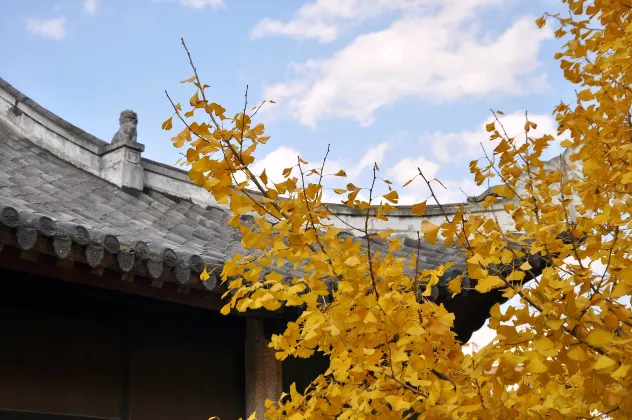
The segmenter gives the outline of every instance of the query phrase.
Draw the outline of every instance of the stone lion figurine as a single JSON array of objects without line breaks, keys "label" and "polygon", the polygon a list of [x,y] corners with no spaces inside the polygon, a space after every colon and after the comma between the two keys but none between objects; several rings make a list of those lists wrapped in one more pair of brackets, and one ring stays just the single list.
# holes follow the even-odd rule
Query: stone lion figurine
[{"label": "stone lion figurine", "polygon": [[111,143],[112,145],[127,144],[133,144],[137,143],[137,129],[138,119],[137,115],[134,111],[130,110],[125,110],[121,112],[119,120],[120,125],[119,129],[114,135]]}]

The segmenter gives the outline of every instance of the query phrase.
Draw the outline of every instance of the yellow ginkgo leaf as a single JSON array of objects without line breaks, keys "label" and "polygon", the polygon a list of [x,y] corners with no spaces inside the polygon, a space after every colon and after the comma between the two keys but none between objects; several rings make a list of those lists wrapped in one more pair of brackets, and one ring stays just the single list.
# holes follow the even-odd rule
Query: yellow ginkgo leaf
[{"label": "yellow ginkgo leaf", "polygon": [[412,205],[411,210],[412,214],[418,216],[422,216],[425,214],[426,208],[426,201],[423,201],[423,202]]},{"label": "yellow ginkgo leaf", "polygon": [[588,360],[588,358],[584,350],[579,346],[573,346],[567,353],[567,355],[570,359],[581,362],[584,361]]},{"label": "yellow ginkgo leaf", "polygon": [[542,337],[535,339],[533,342],[533,348],[539,353],[544,355],[547,351],[552,349],[556,345],[553,341],[546,337]]},{"label": "yellow ginkgo leaf", "polygon": [[373,313],[372,311],[368,311],[367,314],[364,319],[363,322],[367,324],[372,324],[377,323],[378,320],[377,319]]},{"label": "yellow ginkgo leaf", "polygon": [[392,191],[388,193],[384,195],[383,194],[383,198],[395,204],[397,204],[399,197],[397,191]]},{"label": "yellow ginkgo leaf", "polygon": [[594,369],[598,370],[602,370],[609,369],[615,366],[616,362],[610,358],[604,355],[601,355],[597,360],[593,367]]},{"label": "yellow ginkgo leaf", "polygon": [[268,184],[268,178],[266,173],[266,169],[264,169],[260,175],[261,176],[259,176],[262,182],[266,185]]},{"label": "yellow ginkgo leaf", "polygon": [[586,338],[586,342],[592,346],[597,347],[604,347],[609,345],[613,342],[614,338],[611,332],[600,329],[594,329]]},{"label": "yellow ginkgo leaf", "polygon": [[265,279],[269,281],[275,282],[279,282],[283,280],[283,276],[279,273],[275,271],[273,271],[265,275]]},{"label": "yellow ginkgo leaf", "polygon": [[417,323],[415,323],[415,324],[405,329],[405,330],[408,335],[415,336],[420,336],[426,331]]},{"label": "yellow ginkgo leaf", "polygon": [[577,94],[578,99],[582,101],[589,101],[593,99],[593,95],[589,88],[581,91]]},{"label": "yellow ginkgo leaf", "polygon": [[436,244],[438,234],[440,227],[426,220],[423,219],[421,229],[425,239],[432,244]]},{"label": "yellow ginkgo leaf", "polygon": [[360,259],[356,255],[349,257],[345,260],[345,265],[352,267],[355,267],[359,265],[360,263]]},{"label": "yellow ginkgo leaf", "polygon": [[461,288],[462,280],[462,276],[458,276],[452,280],[448,283],[448,286],[451,292],[456,293],[461,293],[462,287]]},{"label": "yellow ginkgo leaf", "polygon": [[548,367],[541,361],[539,357],[532,357],[529,361],[527,367],[526,366],[526,371],[530,373],[542,373],[547,371]]},{"label": "yellow ginkgo leaf", "polygon": [[501,278],[497,276],[486,276],[485,278],[479,279],[475,288],[478,292],[484,293],[501,286],[504,286],[505,284]]},{"label": "yellow ginkgo leaf", "polygon": [[165,120],[162,124],[162,129],[165,130],[171,130],[172,126],[172,117],[168,118],[170,119]]},{"label": "yellow ginkgo leaf", "polygon": [[630,365],[621,365],[620,367],[613,372],[612,371],[611,377],[615,378],[616,379],[626,377],[630,368]]},{"label": "yellow ginkgo leaf", "polygon": [[411,406],[411,404],[403,399],[401,396],[397,395],[390,395],[384,398],[386,399],[386,400],[391,406],[394,411],[400,411],[409,409]]},{"label": "yellow ginkgo leaf", "polygon": [[505,198],[513,198],[515,195],[513,191],[509,186],[505,185],[501,185],[493,187],[493,192],[499,196]]},{"label": "yellow ginkgo leaf", "polygon": [[270,311],[274,311],[278,310],[281,306],[281,304],[278,300],[274,299],[270,299],[262,302],[262,306],[266,309]]},{"label": "yellow ginkgo leaf", "polygon": [[377,233],[376,236],[381,239],[385,239],[389,237],[393,234],[394,230],[392,229],[387,229],[389,230],[384,230]]},{"label": "yellow ginkgo leaf", "polygon": [[408,355],[403,351],[395,349],[394,348],[391,352],[391,359],[393,363],[398,363],[403,362],[409,359]]},{"label": "yellow ginkgo leaf", "polygon": [[407,182],[403,184],[403,187],[405,187],[412,183],[415,179],[416,178],[413,178],[407,181]]}]

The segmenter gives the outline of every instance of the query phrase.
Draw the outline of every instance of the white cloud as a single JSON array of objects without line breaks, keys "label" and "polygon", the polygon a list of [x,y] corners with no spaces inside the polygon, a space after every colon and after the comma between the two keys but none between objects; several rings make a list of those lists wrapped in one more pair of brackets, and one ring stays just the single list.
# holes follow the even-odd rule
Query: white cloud
[{"label": "white cloud", "polygon": [[[400,194],[399,204],[413,204],[428,199],[428,203],[435,204],[427,185],[419,174],[418,167],[431,184],[434,193],[442,204],[466,202],[468,196],[475,196],[481,193],[487,186],[478,186],[471,178],[457,179],[445,179],[438,175],[443,164],[457,165],[465,159],[475,159],[484,156],[480,144],[484,145],[490,157],[499,141],[489,142],[489,134],[485,128],[486,124],[494,120],[492,115],[488,119],[481,123],[477,129],[457,132],[437,132],[423,136],[422,141],[425,150],[431,150],[434,155],[431,159],[426,156],[410,156],[402,158],[386,170],[388,178],[394,183]],[[500,120],[509,136],[520,138],[524,137],[525,113],[521,111],[515,111],[505,115],[499,115]],[[537,128],[530,130],[529,135],[533,137],[537,137],[548,133],[553,135],[557,134],[557,124],[551,116],[542,114],[529,114],[529,120],[537,124]],[[414,178],[417,178],[403,189],[403,184]]]},{"label": "white cloud", "polygon": [[[350,24],[357,24],[369,19],[383,16],[388,13],[398,12],[409,16],[432,12],[433,8],[448,3],[456,3],[456,0],[316,0],[301,7],[296,11],[292,19],[286,22],[266,18],[258,22],[252,30],[252,37],[257,38],[269,35],[276,35],[289,36],[301,39],[314,39],[320,42],[330,42],[336,39],[342,31],[343,26],[348,28]],[[461,1],[460,8],[467,8],[486,3],[497,3],[501,0],[469,0],[465,2]]]},{"label": "white cloud", "polygon": [[418,169],[421,169],[425,177],[429,179],[433,179],[438,171],[439,169],[439,165],[426,159],[426,158],[420,156],[414,158],[408,157],[399,161],[392,167],[387,170],[387,174],[400,184],[403,184],[419,174]]},{"label": "white cloud", "polygon": [[372,168],[374,163],[380,164],[383,160],[385,153],[389,146],[387,142],[383,142],[374,147],[367,150],[360,159],[357,164],[354,165],[345,170],[347,174],[350,179],[354,179],[358,177],[363,170],[367,168]]},{"label": "white cloud", "polygon": [[[282,182],[284,179],[282,175],[283,169],[294,166],[297,162],[297,158],[299,155],[298,151],[292,148],[284,146],[281,146],[260,158],[255,157],[255,162],[250,166],[250,170],[257,176],[259,176],[265,168],[268,179],[273,182]],[[235,176],[240,183],[246,179],[244,173],[239,173]]]},{"label": "white cloud", "polygon": [[421,14],[407,15],[383,30],[358,36],[355,40],[328,59],[307,61],[301,64],[292,63],[293,79],[266,87],[265,97],[276,100],[284,111],[303,124],[314,127],[319,120],[328,117],[351,118],[365,125],[372,124],[376,110],[406,97],[414,97],[435,102],[456,100],[468,96],[479,96],[493,93],[520,94],[543,88],[546,84],[543,75],[535,74],[540,65],[537,57],[542,40],[551,36],[550,31],[537,29],[533,17],[522,17],[502,33],[496,36],[478,31],[480,24],[476,18],[477,7],[496,0],[475,0],[467,2],[448,0]]},{"label": "white cloud", "polygon": [[95,14],[97,10],[98,6],[98,0],[84,0],[83,7],[84,11],[89,14]]},{"label": "white cloud", "polygon": [[[400,160],[386,171],[390,180],[395,183],[395,188],[399,191],[400,195],[399,204],[404,205],[408,205],[418,203],[427,199],[429,204],[435,204],[434,199],[431,198],[431,192],[424,180],[419,174],[418,168],[421,169],[422,173],[430,183],[437,198],[441,204],[465,202],[468,196],[475,195],[479,192],[480,188],[472,181],[468,179],[460,180],[440,179],[437,175],[440,168],[440,165],[421,156],[416,157],[408,157]],[[402,188],[402,185],[414,178],[413,182]]]},{"label": "white cloud", "polygon": [[[268,180],[278,183],[285,179],[282,174],[284,169],[294,167],[290,176],[297,177],[300,181],[300,172],[296,166],[300,155],[303,160],[307,160],[305,156],[300,154],[296,149],[285,146],[280,146],[261,157],[256,157],[254,162],[249,169],[257,176],[261,174],[265,168]],[[328,159],[325,165],[324,174],[333,174],[339,171],[343,166],[340,161],[332,159]],[[320,169],[323,161],[309,161],[308,165],[302,165],[305,173],[314,168]],[[240,173],[235,176],[239,182],[246,179],[244,174]],[[315,182],[314,175],[306,179],[306,183],[311,182]]]},{"label": "white cloud", "polygon": [[179,0],[179,3],[184,6],[200,9],[204,8],[209,5],[211,8],[216,9],[224,5],[224,0]]},{"label": "white cloud", "polygon": [[[466,130],[459,132],[437,132],[424,136],[423,141],[431,146],[434,154],[439,161],[453,163],[457,163],[467,159],[476,159],[484,156],[482,144],[491,158],[494,149],[499,141],[489,141],[490,135],[484,127],[488,123],[495,120],[492,115],[475,130]],[[525,113],[520,111],[515,111],[505,115],[499,115],[499,119],[510,137],[524,137]],[[537,124],[537,128],[529,132],[530,137],[538,137],[544,134],[557,135],[557,125],[555,121],[550,115],[540,114],[529,115],[529,120]],[[502,133],[501,127],[497,127]]]},{"label": "white cloud", "polygon": [[252,29],[252,38],[258,38],[268,34],[275,34],[291,36],[302,38],[313,38],[325,42],[331,41],[335,39],[337,35],[337,28],[321,23],[317,23],[303,27],[300,22],[293,22],[283,23],[268,19],[263,19]]},{"label": "white cloud", "polygon": [[[300,172],[297,167],[298,157],[308,161],[308,165],[302,165],[305,174],[312,169],[320,170],[324,156],[311,160],[297,150],[287,146],[280,146],[261,157],[256,157],[255,161],[250,168],[254,175],[259,176],[265,168],[268,180],[278,183],[285,179],[282,174],[284,169],[294,167],[290,175],[300,180]],[[364,170],[371,168],[374,163],[380,164],[383,160],[388,146],[386,141],[373,147],[369,148],[355,164],[341,160],[328,157],[323,172],[327,178],[322,183],[328,188],[338,187],[340,183],[345,184],[357,180]],[[325,202],[329,199],[339,203],[340,198],[327,190]],[[330,176],[342,169],[346,172],[347,177],[341,178]],[[243,182],[246,178],[243,173],[239,173],[235,175],[238,182]],[[317,176],[306,177],[306,183],[317,181]]]},{"label": "white cloud", "polygon": [[45,20],[35,19],[27,19],[27,28],[31,33],[42,36],[47,38],[51,38],[56,40],[60,40],[64,38],[65,34],[65,18],[60,18],[56,19]]}]

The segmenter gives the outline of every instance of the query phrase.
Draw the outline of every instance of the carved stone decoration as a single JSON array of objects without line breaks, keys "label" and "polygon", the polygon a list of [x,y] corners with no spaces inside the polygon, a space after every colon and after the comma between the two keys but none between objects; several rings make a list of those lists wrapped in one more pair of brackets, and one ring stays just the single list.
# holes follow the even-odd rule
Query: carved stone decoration
[{"label": "carved stone decoration", "polygon": [[71,250],[72,242],[70,235],[64,232],[58,232],[53,241],[53,247],[58,258],[66,258],[69,254]]},{"label": "carved stone decoration", "polygon": [[137,151],[131,150],[127,150],[126,155],[126,157],[127,161],[133,164],[137,164],[140,163],[140,155]]},{"label": "carved stone decoration", "polygon": [[148,246],[145,242],[141,241],[139,241],[135,243],[134,248],[136,255],[139,259],[144,261],[150,258],[150,250]]},{"label": "carved stone decoration", "polygon": [[162,274],[164,267],[163,261],[162,259],[162,255],[157,253],[151,253],[148,258],[146,264],[148,271],[149,275],[154,279],[159,278]]},{"label": "carved stone decoration", "polygon": [[166,248],[162,250],[162,257],[165,265],[172,268],[175,267],[178,262],[178,258],[176,252],[171,249],[167,248]]},{"label": "carved stone decoration", "polygon": [[28,250],[32,249],[35,245],[37,241],[37,230],[32,226],[24,225],[20,225],[17,230],[17,238],[19,246],[23,250]]},{"label": "carved stone decoration", "polygon": [[111,254],[117,254],[120,249],[120,242],[116,236],[108,233],[102,232],[97,232],[90,236],[94,239],[94,241],[98,242],[102,245],[105,250]]},{"label": "carved stone decoration", "polygon": [[90,242],[85,249],[85,253],[86,259],[90,267],[96,267],[102,262],[104,254],[104,247],[100,243],[94,242]]},{"label": "carved stone decoration", "polygon": [[192,272],[200,274],[204,269],[206,265],[203,260],[199,255],[195,254],[182,253],[183,260],[186,261]]},{"label": "carved stone decoration", "polygon": [[182,285],[188,282],[191,275],[191,269],[187,263],[183,261],[179,261],[173,269],[174,275],[178,283]]},{"label": "carved stone decoration", "polygon": [[85,246],[90,242],[90,235],[88,231],[84,226],[72,224],[66,222],[57,223],[57,228],[58,232],[62,232],[67,233],[71,237],[73,242],[77,243],[78,245]]},{"label": "carved stone decoration", "polygon": [[204,281],[202,281],[202,284],[206,290],[211,291],[212,291],[217,287],[218,283],[218,279],[217,275],[215,272],[211,273],[208,279]]},{"label": "carved stone decoration", "polygon": [[120,267],[123,272],[127,272],[131,271],[134,265],[135,259],[135,254],[132,248],[128,246],[121,246],[120,250],[117,254],[117,261]]},{"label": "carved stone decoration", "polygon": [[119,120],[120,126],[118,130],[113,137],[111,144],[114,145],[133,145],[137,144],[137,132],[138,118],[136,113],[131,110],[125,110],[121,112]]},{"label": "carved stone decoration", "polygon": [[20,214],[20,223],[23,227],[27,225],[35,228],[41,234],[48,237],[53,237],[56,232],[56,225],[54,221],[49,217],[33,213],[29,214],[28,213]]},{"label": "carved stone decoration", "polygon": [[13,228],[17,227],[19,222],[19,214],[17,210],[11,207],[7,206],[0,209],[0,223],[8,227]]}]

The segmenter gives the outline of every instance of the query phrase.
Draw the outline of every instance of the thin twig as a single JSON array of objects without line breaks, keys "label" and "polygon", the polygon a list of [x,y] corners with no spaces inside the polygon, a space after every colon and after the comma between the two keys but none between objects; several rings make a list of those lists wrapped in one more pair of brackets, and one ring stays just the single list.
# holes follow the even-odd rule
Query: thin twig
[{"label": "thin twig", "polygon": [[418,171],[428,187],[431,193],[431,195],[440,209],[444,217],[449,224],[451,222],[450,221],[445,210],[443,206],[439,201],[431,185],[431,184],[425,176],[419,167],[418,166]]},{"label": "thin twig", "polygon": [[370,211],[370,206],[372,199],[373,190],[375,185],[376,177],[376,166],[374,163],[373,170],[373,178],[371,187],[369,191],[369,208],[366,209],[365,222],[365,228],[364,232],[367,240],[367,247],[369,270],[372,285],[378,304],[382,310],[384,312],[379,303],[379,298],[380,296],[377,288],[377,284],[374,273],[373,266],[372,256],[371,251],[371,241],[370,236],[368,232],[368,226]]}]

